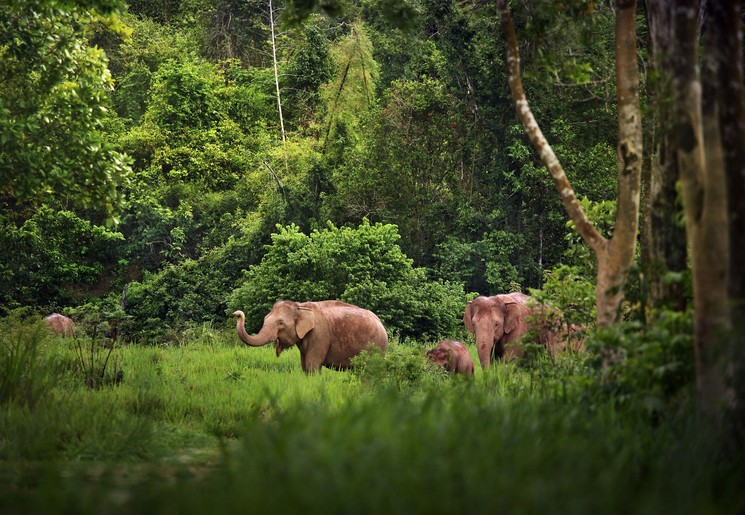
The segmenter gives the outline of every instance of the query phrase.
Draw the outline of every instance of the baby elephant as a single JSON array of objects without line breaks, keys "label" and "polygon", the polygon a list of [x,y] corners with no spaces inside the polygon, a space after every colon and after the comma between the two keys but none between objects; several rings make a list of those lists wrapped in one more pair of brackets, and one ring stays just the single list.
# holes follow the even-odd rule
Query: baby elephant
[{"label": "baby elephant", "polygon": [[458,341],[448,340],[443,340],[435,347],[427,352],[427,357],[434,363],[438,365],[444,366],[445,370],[452,373],[474,374],[474,364],[470,354],[464,345]]}]

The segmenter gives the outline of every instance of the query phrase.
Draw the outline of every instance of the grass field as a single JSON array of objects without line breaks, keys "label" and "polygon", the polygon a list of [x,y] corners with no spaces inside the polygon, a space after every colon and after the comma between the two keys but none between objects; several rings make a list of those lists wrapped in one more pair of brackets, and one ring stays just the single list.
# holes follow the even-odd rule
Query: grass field
[{"label": "grass field", "polygon": [[[276,357],[273,349],[240,347],[233,332],[205,328],[175,347],[127,346],[113,351],[107,365],[108,380],[93,389],[85,385],[85,365],[90,350],[69,340],[49,338],[38,326],[5,328],[0,386],[0,513],[546,513],[743,513],[743,462],[714,431],[705,429],[685,408],[667,416],[652,416],[642,403],[620,404],[595,393],[592,375],[585,375],[578,356],[569,365],[551,364],[530,368],[503,363],[469,381],[450,377],[429,368],[423,360],[424,346],[394,342],[386,358],[371,355],[356,373],[327,370],[310,377],[302,373],[296,348]],[[108,351],[94,348],[94,363],[101,363]]]}]

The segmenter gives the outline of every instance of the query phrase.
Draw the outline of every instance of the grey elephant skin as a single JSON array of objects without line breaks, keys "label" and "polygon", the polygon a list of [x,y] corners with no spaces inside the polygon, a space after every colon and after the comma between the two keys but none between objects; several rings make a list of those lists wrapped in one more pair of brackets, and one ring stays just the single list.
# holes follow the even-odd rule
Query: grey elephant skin
[{"label": "grey elephant skin", "polygon": [[284,350],[296,345],[300,350],[302,370],[306,373],[320,372],[321,367],[337,369],[346,369],[351,367],[351,359],[371,345],[385,352],[388,344],[388,336],[383,324],[373,312],[344,302],[333,300],[299,303],[285,300],[275,303],[272,309],[265,317],[261,330],[253,337],[245,331],[245,314],[239,310],[232,314],[237,317],[237,330],[239,338],[248,346],[262,346],[274,341],[277,357]]}]

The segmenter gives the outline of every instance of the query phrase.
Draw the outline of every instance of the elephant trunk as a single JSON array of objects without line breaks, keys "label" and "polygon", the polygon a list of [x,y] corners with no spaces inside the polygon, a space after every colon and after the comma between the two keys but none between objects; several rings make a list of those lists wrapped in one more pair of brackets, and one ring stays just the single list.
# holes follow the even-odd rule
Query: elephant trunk
[{"label": "elephant trunk", "polygon": [[476,331],[476,345],[479,358],[482,368],[486,369],[490,367],[492,359],[492,356],[501,357],[500,349],[494,349],[495,345],[499,345],[495,341],[495,336],[494,331],[484,328]]},{"label": "elephant trunk", "polygon": [[275,335],[270,325],[265,323],[259,333],[254,336],[249,335],[245,329],[245,314],[240,310],[233,313],[233,315],[237,316],[237,322],[236,327],[239,338],[247,345],[252,346],[263,346],[275,340]]}]

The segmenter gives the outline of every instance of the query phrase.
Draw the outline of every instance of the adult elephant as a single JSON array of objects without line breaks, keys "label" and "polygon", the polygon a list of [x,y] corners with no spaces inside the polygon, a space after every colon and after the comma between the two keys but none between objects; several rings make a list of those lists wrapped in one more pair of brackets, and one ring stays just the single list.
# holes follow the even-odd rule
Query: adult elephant
[{"label": "adult elephant", "polygon": [[476,344],[480,363],[483,369],[489,368],[492,361],[498,358],[511,358],[521,356],[522,350],[516,342],[529,330],[528,319],[531,314],[531,309],[527,303],[529,297],[521,293],[511,293],[487,297],[482,295],[467,304],[464,314],[464,323],[469,332],[475,335]]},{"label": "adult elephant", "polygon": [[350,359],[369,346],[375,346],[386,352],[388,341],[387,332],[377,316],[371,311],[339,301],[330,300],[326,301],[298,303],[291,301],[278,301],[265,317],[263,327],[255,336],[250,336],[245,329],[245,314],[239,310],[232,314],[237,317],[237,330],[239,338],[248,346],[262,346],[274,341],[277,357],[284,350],[296,345],[300,349],[302,370],[306,373],[318,372],[322,366],[337,369],[345,369],[351,366]]},{"label": "adult elephant", "polygon": [[61,314],[57,313],[53,313],[44,318],[45,322],[48,324],[53,334],[62,336],[71,337],[75,335],[75,325],[72,319]]}]

